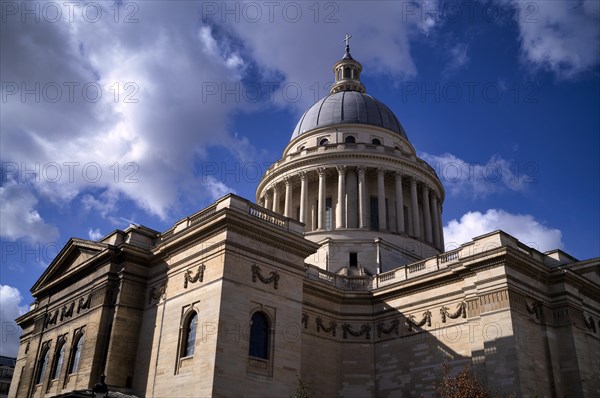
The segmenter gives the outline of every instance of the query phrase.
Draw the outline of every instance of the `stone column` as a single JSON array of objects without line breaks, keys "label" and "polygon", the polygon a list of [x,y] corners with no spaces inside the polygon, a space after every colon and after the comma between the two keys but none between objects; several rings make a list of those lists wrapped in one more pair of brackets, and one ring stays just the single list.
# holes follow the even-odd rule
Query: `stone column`
[{"label": "stone column", "polygon": [[346,228],[358,228],[358,197],[357,188],[358,186],[356,169],[352,168],[347,170],[345,179],[346,185]]},{"label": "stone column", "polygon": [[419,238],[420,236],[420,232],[419,213],[418,209],[417,186],[417,182],[415,178],[411,177],[410,185],[411,193],[411,208],[412,212],[413,232],[412,236]]},{"label": "stone column", "polygon": [[365,168],[366,167],[362,166],[357,167],[358,178],[358,182],[359,210],[359,228],[367,228],[367,218],[366,197],[365,174]]},{"label": "stone column", "polygon": [[265,193],[264,206],[266,208],[270,210],[271,210],[272,206],[271,199],[271,193],[268,189]]},{"label": "stone column", "polygon": [[326,170],[323,166],[317,169],[319,177],[318,196],[318,213],[317,217],[318,227],[319,230],[325,229],[326,202]]},{"label": "stone column", "polygon": [[404,229],[404,209],[403,200],[402,179],[402,175],[400,172],[396,172],[395,177],[395,198],[396,220],[396,229],[397,233],[401,233],[405,232]]},{"label": "stone column", "polygon": [[431,213],[429,199],[429,189],[426,184],[423,184],[422,189],[422,197],[423,215],[425,235],[425,240],[428,242],[433,242],[432,235],[431,217]]},{"label": "stone column", "polygon": [[431,210],[433,229],[433,236],[434,244],[436,247],[441,249],[440,244],[440,225],[437,208],[438,209],[437,195],[432,191],[431,204]]},{"label": "stone column", "polygon": [[379,167],[377,170],[378,194],[378,205],[379,227],[380,230],[386,230],[386,224],[387,218],[386,214],[385,197],[385,187],[384,183],[385,173],[385,169]]},{"label": "stone column", "polygon": [[274,184],[273,187],[273,198],[272,211],[278,213],[279,203],[279,195],[278,188],[276,184]]},{"label": "stone column", "polygon": [[440,248],[443,252],[444,250],[444,239],[443,230],[442,209],[442,205],[441,201],[440,201],[437,208],[439,223],[439,232]]},{"label": "stone column", "polygon": [[346,208],[345,204],[346,188],[345,182],[346,166],[337,166],[338,176],[338,193],[336,213],[336,228],[346,228]]},{"label": "stone column", "polygon": [[301,181],[300,199],[299,222],[306,223],[306,213],[307,191],[307,175],[306,171],[300,171],[299,173]]},{"label": "stone column", "polygon": [[291,177],[287,176],[284,178],[285,186],[285,195],[284,216],[287,217],[291,217],[292,211],[292,194]]}]

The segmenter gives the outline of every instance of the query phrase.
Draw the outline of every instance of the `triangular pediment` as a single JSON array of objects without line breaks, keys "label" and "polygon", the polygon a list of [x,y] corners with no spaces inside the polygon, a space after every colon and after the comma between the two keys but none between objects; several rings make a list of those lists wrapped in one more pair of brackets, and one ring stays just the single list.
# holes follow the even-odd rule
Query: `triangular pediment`
[{"label": "triangular pediment", "polygon": [[97,256],[107,249],[107,245],[105,244],[78,239],[71,239],[58,254],[51,263],[46,270],[32,287],[31,292],[35,296],[36,292],[50,285],[55,281],[69,275],[76,273],[83,268],[89,263],[91,259]]},{"label": "triangular pediment", "polygon": [[574,264],[569,269],[578,275],[600,286],[600,258],[595,258],[593,259],[587,260]]}]

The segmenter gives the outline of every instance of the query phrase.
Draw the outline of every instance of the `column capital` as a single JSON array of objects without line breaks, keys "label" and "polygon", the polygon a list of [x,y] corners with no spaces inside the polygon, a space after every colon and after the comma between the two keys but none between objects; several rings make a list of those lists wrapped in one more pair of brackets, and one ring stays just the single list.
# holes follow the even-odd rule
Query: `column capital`
[{"label": "column capital", "polygon": [[346,173],[346,171],[347,167],[344,165],[337,165],[336,168],[339,174],[341,175]]},{"label": "column capital", "polygon": [[405,175],[400,171],[396,171],[394,172],[395,178],[400,179]]},{"label": "column capital", "polygon": [[287,187],[288,186],[291,184],[292,178],[292,177],[288,175],[283,177],[284,183]]},{"label": "column capital", "polygon": [[380,168],[377,168],[377,174],[380,175],[384,175],[386,173],[387,169],[382,167],[378,167]]},{"label": "column capital", "polygon": [[307,172],[304,170],[300,171],[299,170],[298,174],[300,178],[302,181],[306,180],[307,176]]},{"label": "column capital", "polygon": [[276,191],[277,193],[279,189],[277,184],[275,183],[274,182],[271,186],[272,189],[275,194]]},{"label": "column capital", "polygon": [[325,167],[319,167],[316,169],[320,177],[325,175],[327,168]]},{"label": "column capital", "polygon": [[356,169],[358,174],[360,175],[361,173],[363,176],[366,170],[366,167],[364,166],[357,166]]}]

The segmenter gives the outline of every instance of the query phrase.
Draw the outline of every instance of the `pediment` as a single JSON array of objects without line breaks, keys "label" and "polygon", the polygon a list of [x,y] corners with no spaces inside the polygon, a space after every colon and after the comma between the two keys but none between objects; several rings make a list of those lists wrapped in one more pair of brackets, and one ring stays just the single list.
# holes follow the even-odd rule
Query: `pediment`
[{"label": "pediment", "polygon": [[600,285],[600,269],[596,266],[595,269],[588,269],[584,271],[586,272],[580,272],[579,275],[589,280],[598,285]]},{"label": "pediment", "polygon": [[34,296],[36,292],[51,284],[55,281],[67,275],[76,273],[87,265],[90,260],[106,250],[107,245],[105,244],[78,239],[71,239],[63,248],[54,259],[45,271],[33,286],[31,290]]},{"label": "pediment", "polygon": [[597,285],[600,285],[600,258],[596,258],[594,259],[586,260],[579,263],[569,268],[573,272]]}]

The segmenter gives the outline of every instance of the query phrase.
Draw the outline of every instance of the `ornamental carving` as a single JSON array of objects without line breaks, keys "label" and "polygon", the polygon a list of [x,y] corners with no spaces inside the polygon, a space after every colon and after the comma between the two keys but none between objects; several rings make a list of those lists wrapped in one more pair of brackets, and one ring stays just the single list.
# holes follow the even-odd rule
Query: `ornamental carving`
[{"label": "ornamental carving", "polygon": [[526,309],[529,314],[534,314],[536,319],[540,319],[540,316],[542,312],[542,303],[539,301],[534,301],[531,305],[531,307],[526,301],[525,303]]},{"label": "ornamental carving", "polygon": [[63,306],[61,310],[60,317],[60,321],[63,321],[63,319],[71,317],[73,314],[74,309],[75,305],[75,302],[73,302],[69,305],[71,306],[63,305]]},{"label": "ornamental carving", "polygon": [[453,319],[456,319],[460,317],[465,318],[466,318],[466,303],[464,302],[460,302],[457,307],[456,311],[452,313],[449,312],[448,307],[444,306],[440,308],[440,312],[442,320],[442,324],[446,322],[446,317]]},{"label": "ornamental carving", "polygon": [[386,328],[383,321],[380,321],[377,325],[377,332],[378,338],[381,338],[382,333],[383,334],[391,334],[392,332],[398,335],[399,331],[399,326],[400,322],[397,318],[391,322],[390,326]]},{"label": "ornamental carving", "polygon": [[163,283],[158,289],[154,286],[150,288],[149,292],[148,303],[149,304],[154,300],[159,300],[165,296],[166,292],[166,283]]},{"label": "ornamental carving", "polygon": [[193,275],[193,271],[190,269],[187,270],[184,276],[184,288],[188,288],[188,283],[195,283],[199,281],[201,283],[203,282],[204,274],[206,267],[204,264],[200,264],[197,269],[195,275]]},{"label": "ornamental carving", "polygon": [[48,327],[50,325],[54,325],[57,323],[59,312],[59,310],[56,310],[53,314],[51,313],[47,313],[46,316],[44,324],[44,329]]},{"label": "ornamental carving", "polygon": [[322,330],[327,333],[328,333],[332,332],[332,336],[335,337],[336,335],[337,324],[335,321],[331,321],[328,326],[324,326],[322,318],[318,317],[315,320],[317,328],[317,332],[319,332]]},{"label": "ornamental carving", "polygon": [[268,277],[263,277],[260,267],[253,263],[252,268],[252,282],[256,283],[257,278],[265,284],[269,284],[273,281],[274,289],[278,289],[278,282],[280,277],[277,271],[271,271]]},{"label": "ornamental carving", "polygon": [[78,314],[84,309],[90,309],[92,295],[91,293],[86,297],[88,298],[81,297],[78,301],[77,314]]},{"label": "ornamental carving", "polygon": [[[594,319],[590,316],[586,319],[584,315],[584,320],[585,324],[588,329],[593,331],[593,333],[596,333],[596,328],[595,324]],[[600,321],[599,324],[600,326]]]},{"label": "ornamental carving", "polygon": [[413,331],[413,327],[421,327],[425,325],[426,323],[430,328],[431,324],[431,318],[432,316],[431,311],[428,310],[423,313],[423,316],[421,320],[417,322],[414,316],[415,315],[409,315],[407,318],[407,323],[408,329],[409,331]]},{"label": "ornamental carving", "polygon": [[346,323],[344,323],[343,325],[342,323],[343,337],[345,339],[347,339],[348,334],[353,335],[351,336],[359,337],[363,335],[363,334],[366,335],[366,339],[370,339],[370,335],[371,327],[369,324],[363,324],[358,331],[354,331],[351,325]]},{"label": "ornamental carving", "polygon": [[307,313],[303,313],[302,316],[302,324],[304,325],[304,329],[307,329],[308,327],[309,315]]}]

